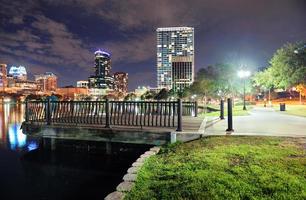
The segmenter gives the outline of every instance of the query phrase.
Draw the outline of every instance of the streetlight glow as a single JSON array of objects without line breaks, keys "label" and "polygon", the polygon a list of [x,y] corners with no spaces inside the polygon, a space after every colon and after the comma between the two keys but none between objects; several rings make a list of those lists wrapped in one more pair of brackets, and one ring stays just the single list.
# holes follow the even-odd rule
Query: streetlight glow
[{"label": "streetlight glow", "polygon": [[247,70],[239,70],[238,72],[238,76],[241,78],[246,78],[250,76],[251,74],[251,72]]}]

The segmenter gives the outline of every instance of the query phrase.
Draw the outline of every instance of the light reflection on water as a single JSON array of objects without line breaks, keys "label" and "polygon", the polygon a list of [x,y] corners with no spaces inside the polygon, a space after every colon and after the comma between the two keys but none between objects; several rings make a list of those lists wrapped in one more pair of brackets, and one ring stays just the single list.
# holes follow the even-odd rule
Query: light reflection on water
[{"label": "light reflection on water", "polygon": [[93,144],[93,152],[81,151],[74,147],[85,147],[82,142],[71,141],[59,142],[59,144],[64,144],[54,151],[49,151],[48,149],[38,148],[38,140],[28,135],[24,135],[20,129],[22,121],[24,120],[24,105],[20,104],[0,104],[0,200],[11,199],[9,200],[31,199],[56,200],[77,199],[102,199],[109,193],[115,190],[116,186],[122,181],[122,178],[126,171],[139,156],[152,146],[119,144],[112,144],[113,153],[111,155],[105,154],[105,143]]},{"label": "light reflection on water", "polygon": [[37,142],[32,140],[28,139],[26,135],[22,133],[21,126],[22,122],[24,119],[24,105],[22,104],[15,104],[3,103],[5,104],[0,104],[0,128],[1,132],[0,137],[0,146],[6,148],[13,150],[19,151],[23,150],[28,151],[36,149],[38,146]]}]

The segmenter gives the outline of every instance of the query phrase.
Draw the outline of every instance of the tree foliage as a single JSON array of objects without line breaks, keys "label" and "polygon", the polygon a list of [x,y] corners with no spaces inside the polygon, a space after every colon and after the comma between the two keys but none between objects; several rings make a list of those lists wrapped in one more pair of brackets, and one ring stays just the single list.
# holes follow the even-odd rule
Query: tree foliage
[{"label": "tree foliage", "polygon": [[149,100],[154,99],[154,98],[156,95],[156,93],[151,91],[147,91],[142,95],[141,96],[141,100]]},{"label": "tree foliage", "polygon": [[168,94],[168,90],[164,88],[162,89],[161,89],[159,93],[154,97],[156,100],[166,100],[167,99],[169,95]]},{"label": "tree foliage", "polygon": [[217,98],[230,96],[234,96],[238,92],[241,87],[241,82],[237,76],[237,67],[229,64],[217,64],[214,66],[209,66],[205,68],[200,69],[198,73],[195,81],[188,90],[192,94],[196,94],[202,97],[207,98],[211,97],[213,98]]},{"label": "tree foliage", "polygon": [[271,68],[269,68],[264,71],[258,72],[254,75],[252,79],[255,87],[259,87],[264,90],[268,90],[273,88],[274,87],[272,71]]},{"label": "tree foliage", "polygon": [[299,84],[306,84],[306,47],[305,49],[306,43],[304,42],[301,42],[292,44],[290,43],[286,44],[281,48],[277,50],[270,61],[270,65],[267,69],[261,72],[257,73],[253,80],[254,80],[255,84],[268,89],[274,87],[274,88],[285,89],[295,86]]},{"label": "tree foliage", "polygon": [[137,94],[132,93],[128,93],[124,98],[125,102],[127,100],[135,100],[137,96],[135,95]]},{"label": "tree foliage", "polygon": [[306,85],[302,84],[298,84],[296,87],[296,91],[297,91],[302,95],[300,96],[304,96],[305,98],[306,94]]}]

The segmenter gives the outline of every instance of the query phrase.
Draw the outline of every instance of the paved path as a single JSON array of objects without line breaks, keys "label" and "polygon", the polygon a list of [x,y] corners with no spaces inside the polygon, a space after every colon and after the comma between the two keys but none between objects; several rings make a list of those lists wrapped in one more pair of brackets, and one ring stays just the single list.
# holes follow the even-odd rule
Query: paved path
[{"label": "paved path", "polygon": [[[250,111],[250,115],[246,116],[233,116],[233,127],[234,131],[231,135],[260,135],[283,136],[306,136],[306,117],[301,117],[284,114],[280,112],[275,111],[271,108],[264,108],[256,107]],[[205,130],[205,134],[210,135],[224,135],[227,127],[227,118],[209,127]]]}]

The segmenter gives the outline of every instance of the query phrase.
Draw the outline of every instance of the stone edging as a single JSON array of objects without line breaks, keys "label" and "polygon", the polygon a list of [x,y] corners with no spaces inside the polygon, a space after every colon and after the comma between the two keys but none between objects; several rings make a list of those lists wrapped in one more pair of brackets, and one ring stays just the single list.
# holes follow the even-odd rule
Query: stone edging
[{"label": "stone edging", "polygon": [[156,146],[151,148],[150,149],[150,150],[142,154],[132,165],[127,171],[127,175],[126,173],[123,177],[123,182],[122,182],[116,187],[116,191],[113,192],[107,195],[104,199],[107,200],[123,200],[126,193],[127,193],[132,189],[135,184],[136,178],[137,178],[137,174],[139,170],[142,166],[144,164],[145,160],[151,156],[156,154],[160,151],[160,147]]}]

